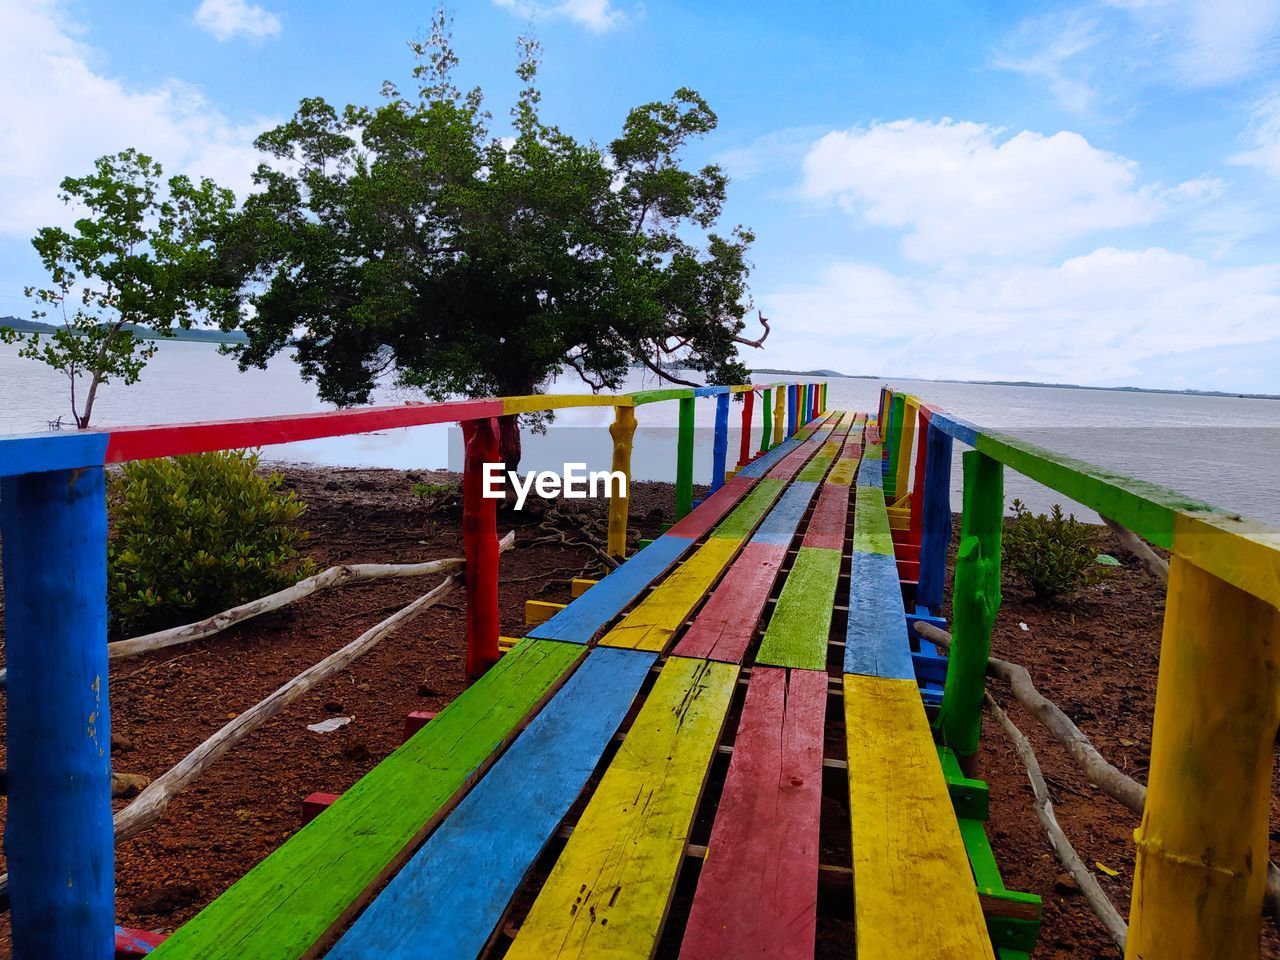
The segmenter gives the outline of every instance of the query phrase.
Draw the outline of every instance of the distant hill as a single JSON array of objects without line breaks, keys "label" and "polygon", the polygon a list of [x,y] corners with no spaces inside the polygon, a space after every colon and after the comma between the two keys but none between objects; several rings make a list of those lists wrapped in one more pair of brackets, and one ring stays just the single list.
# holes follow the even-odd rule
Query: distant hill
[{"label": "distant hill", "polygon": [[[175,340],[227,344],[248,342],[246,335],[240,331],[223,332],[219,330],[195,328],[189,329],[176,328],[173,336],[169,337],[158,334],[153,330],[130,324],[125,326],[141,339],[156,340]],[[20,332],[51,333],[59,328],[52,324],[12,317],[0,317],[0,327],[10,327]]]},{"label": "distant hill", "polygon": [[751,372],[759,374],[798,376],[816,376],[838,378],[848,378],[851,376],[827,369],[807,370],[800,371],[783,369],[761,368],[755,368]]}]

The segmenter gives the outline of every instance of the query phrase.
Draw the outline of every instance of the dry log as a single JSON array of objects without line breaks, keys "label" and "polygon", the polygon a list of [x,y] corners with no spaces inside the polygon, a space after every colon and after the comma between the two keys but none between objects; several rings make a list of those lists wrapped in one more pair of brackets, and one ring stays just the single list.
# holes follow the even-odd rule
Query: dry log
[{"label": "dry log", "polygon": [[1127,930],[1127,925],[1097,882],[1093,874],[1079,857],[1057,821],[1048,789],[1031,744],[989,693],[985,695],[986,704],[1005,729],[1023,762],[1034,793],[1034,808],[1056,854],[1075,882],[1092,910],[1123,954]]},{"label": "dry log", "polygon": [[1124,547],[1141,561],[1152,576],[1164,584],[1168,584],[1169,570],[1168,562],[1162,558],[1146,543],[1131,531],[1106,516],[1100,516],[1104,523],[1115,532]]},{"label": "dry log", "polygon": [[[1025,667],[991,656],[988,661],[988,674],[1007,681],[1019,702],[1049,730],[1081,767],[1089,781],[1140,817],[1145,803],[1146,787],[1120,771],[1103,758],[1091,742],[1056,704],[1039,693]],[[1275,922],[1280,926],[1280,868],[1269,862],[1265,909]],[[951,648],[951,634],[927,623],[917,622],[914,627],[919,635],[945,649]]]}]

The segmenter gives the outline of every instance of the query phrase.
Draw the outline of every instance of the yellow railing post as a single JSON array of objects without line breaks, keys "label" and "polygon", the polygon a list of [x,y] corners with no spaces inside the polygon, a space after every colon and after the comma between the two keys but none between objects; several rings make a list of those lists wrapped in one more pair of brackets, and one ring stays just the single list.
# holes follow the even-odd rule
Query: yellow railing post
[{"label": "yellow railing post", "polygon": [[1171,562],[1159,669],[1147,800],[1141,825],[1136,832],[1137,856],[1126,960],[1257,960],[1266,879],[1274,741],[1280,716],[1280,616],[1276,609],[1175,555]]},{"label": "yellow railing post", "polygon": [[607,535],[607,552],[609,556],[625,560],[629,505],[629,489],[631,481],[631,457],[634,434],[637,422],[633,406],[615,406],[615,422],[609,428],[613,441],[612,471],[623,473],[626,479],[626,485],[621,495],[614,494],[610,501]]},{"label": "yellow railing post", "polygon": [[774,423],[776,427],[774,446],[786,439],[786,422],[787,396],[788,390],[785,385],[777,385],[775,391]]}]

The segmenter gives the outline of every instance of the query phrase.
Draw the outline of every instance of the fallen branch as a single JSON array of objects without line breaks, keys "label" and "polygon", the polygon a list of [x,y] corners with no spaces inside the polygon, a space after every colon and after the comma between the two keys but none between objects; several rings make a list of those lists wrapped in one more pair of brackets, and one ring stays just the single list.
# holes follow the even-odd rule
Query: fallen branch
[{"label": "fallen branch", "polygon": [[[1145,804],[1146,787],[1117,769],[1104,758],[1073,722],[1056,704],[1039,693],[1025,667],[999,658],[989,657],[987,674],[1006,681],[1019,702],[1049,730],[1080,766],[1090,782],[1141,818]],[[1265,910],[1280,926],[1280,869],[1273,863],[1268,863]],[[914,628],[919,635],[945,649],[949,649],[952,642],[951,634],[931,624],[916,621]]]},{"label": "fallen branch", "polygon": [[1168,583],[1169,569],[1168,562],[1162,558],[1146,543],[1135,534],[1108,517],[1100,515],[1104,523],[1115,533],[1124,547],[1141,561],[1152,576],[1164,584]]},{"label": "fallen branch", "polygon": [[[1089,781],[1141,817],[1145,801],[1145,788],[1109,763],[1072,721],[1055,703],[1040,694],[1027,670],[1018,664],[992,657],[988,661],[987,673],[1008,683],[1019,702],[1049,730],[1081,767]],[[930,624],[918,621],[914,626],[919,635],[943,648],[950,649],[952,635]]]},{"label": "fallen branch", "polygon": [[1048,789],[1031,744],[987,691],[984,701],[1008,734],[1024,764],[1035,797],[1034,808],[1056,854],[1073,879],[1093,911],[1123,953],[1127,934],[1127,925],[1098,883],[1093,874],[1079,857],[1057,821]]}]

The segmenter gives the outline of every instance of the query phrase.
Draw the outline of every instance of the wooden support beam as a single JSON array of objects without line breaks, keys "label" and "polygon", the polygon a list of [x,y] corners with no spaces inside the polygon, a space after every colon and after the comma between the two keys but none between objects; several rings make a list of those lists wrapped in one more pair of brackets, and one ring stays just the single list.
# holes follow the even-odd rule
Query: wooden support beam
[{"label": "wooden support beam", "polygon": [[678,430],[674,518],[677,522],[691,512],[693,506],[692,500],[694,443],[695,437],[695,399],[691,396],[679,399],[679,425]]},{"label": "wooden support beam", "polygon": [[593,586],[599,581],[586,578],[573,578],[570,584],[571,596],[575,599],[582,596]]},{"label": "wooden support beam", "polygon": [[712,453],[712,469],[710,485],[711,492],[718,490],[724,483],[728,449],[728,424],[730,395],[726,392],[715,396],[716,407],[715,412]]},{"label": "wooden support beam", "polygon": [[565,608],[567,604],[556,603],[547,601],[525,600],[525,621],[526,627],[533,627],[545,622]]},{"label": "wooden support beam", "polygon": [[609,429],[613,441],[612,470],[624,474],[626,481],[622,493],[613,495],[610,499],[606,550],[607,554],[620,560],[625,559],[629,508],[629,496],[631,480],[631,459],[634,435],[637,423],[633,406],[617,406],[615,410],[615,420]]},{"label": "wooden support beam", "polygon": [[752,421],[754,402],[754,391],[747,391],[742,396],[741,432],[738,468],[748,465],[752,457],[751,448]]},{"label": "wooden support beam", "polygon": [[500,553],[496,522],[496,500],[484,497],[484,464],[501,462],[498,443],[498,429],[496,417],[462,421],[464,445],[463,508],[462,524],[464,540],[467,636],[466,673],[468,680],[474,680],[485,673],[499,658],[498,566]]},{"label": "wooden support beam", "polygon": [[922,531],[920,545],[920,579],[917,594],[917,603],[927,607],[935,614],[941,611],[946,575],[946,560],[952,535],[951,486],[952,438],[931,422],[925,433],[925,472],[922,508]]}]

